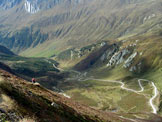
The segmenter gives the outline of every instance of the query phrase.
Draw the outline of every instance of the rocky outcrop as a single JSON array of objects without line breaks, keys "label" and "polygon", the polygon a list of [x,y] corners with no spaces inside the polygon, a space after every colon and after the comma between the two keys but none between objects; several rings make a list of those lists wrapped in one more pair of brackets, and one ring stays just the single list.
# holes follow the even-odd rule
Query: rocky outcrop
[{"label": "rocky outcrop", "polygon": [[[137,52],[131,53],[133,52],[131,47],[131,49],[128,48],[133,46],[134,48],[134,45],[130,45],[128,46],[125,48],[119,51],[119,47],[118,49],[116,48],[114,48],[111,50],[106,51],[106,53],[103,53],[105,54],[101,57],[101,61],[106,60],[108,60],[107,67],[116,66],[123,63],[123,68],[129,68],[129,71],[134,72],[138,71],[139,73],[141,69],[141,65],[143,64],[139,63],[137,65],[133,65],[132,67],[132,65],[134,62],[134,60],[138,54]],[[107,58],[104,57],[108,56],[107,57]]]},{"label": "rocky outcrop", "polygon": [[125,56],[130,54],[130,51],[128,49],[124,49],[122,50],[117,52],[112,56],[107,65],[108,67],[116,64],[117,65],[121,63],[125,60]]},{"label": "rocky outcrop", "polygon": [[110,59],[119,49],[120,48],[116,45],[113,45],[111,49],[109,49],[101,56],[100,60],[103,62],[109,60],[110,60]]},{"label": "rocky outcrop", "polygon": [[124,66],[126,68],[130,67],[134,58],[137,56],[137,52],[134,53],[125,61]]},{"label": "rocky outcrop", "polygon": [[36,3],[31,3],[31,1],[30,0],[26,0],[24,6],[26,11],[33,14],[38,12],[40,10]]},{"label": "rocky outcrop", "polygon": [[[118,48],[114,48],[111,50],[106,51],[101,58],[101,61],[107,60],[108,61],[107,66],[107,67],[116,66],[120,64],[123,64],[123,68],[127,68],[130,72],[134,72],[139,73],[142,71],[142,62],[139,62],[135,63],[136,57],[138,56],[138,52],[134,52],[133,48],[131,48],[135,46],[135,44],[131,45],[130,45],[123,49],[122,48],[119,52],[119,48],[117,49]],[[140,53],[140,57],[142,54],[143,53]],[[107,58],[104,57],[108,56],[107,57]]]}]

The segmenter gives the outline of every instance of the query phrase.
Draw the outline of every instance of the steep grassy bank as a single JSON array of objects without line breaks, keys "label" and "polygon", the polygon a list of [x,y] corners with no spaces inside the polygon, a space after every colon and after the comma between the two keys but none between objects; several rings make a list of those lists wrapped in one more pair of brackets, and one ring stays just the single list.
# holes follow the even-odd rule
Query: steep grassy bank
[{"label": "steep grassy bank", "polygon": [[1,80],[0,86],[1,90],[9,96],[16,101],[17,105],[14,109],[16,109],[14,111],[18,112],[22,117],[29,116],[33,116],[33,114],[36,121],[45,122],[45,121],[50,122],[54,121],[58,122],[63,121],[78,121],[82,122],[83,121],[94,121],[98,122],[103,121],[117,121],[121,121],[125,122],[130,120],[120,118],[119,116],[109,112],[104,112],[93,109],[81,104],[76,103],[71,100],[46,89],[39,85],[35,85],[27,82],[2,70],[0,70],[0,74]]}]

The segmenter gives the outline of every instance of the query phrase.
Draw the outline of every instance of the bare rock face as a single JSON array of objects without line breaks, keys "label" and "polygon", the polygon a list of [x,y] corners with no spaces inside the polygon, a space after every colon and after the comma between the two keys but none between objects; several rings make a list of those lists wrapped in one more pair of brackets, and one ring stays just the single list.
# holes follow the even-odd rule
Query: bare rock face
[{"label": "bare rock face", "polygon": [[25,11],[31,14],[34,14],[40,11],[40,10],[44,10],[49,9],[59,4],[65,3],[68,4],[75,4],[75,5],[83,2],[80,0],[66,0],[68,1],[62,0],[1,0],[0,3],[0,8],[4,9],[2,10],[7,10],[14,7],[19,4],[22,3],[23,3]]},{"label": "bare rock face", "polygon": [[125,62],[124,67],[127,68],[131,66],[133,59],[137,56],[137,52],[133,53]]},{"label": "bare rock face", "polygon": [[102,56],[100,59],[102,60],[100,61],[110,60],[113,55],[119,50],[118,46],[114,45],[112,49],[108,49]]},{"label": "bare rock face", "polygon": [[57,5],[65,2],[65,0],[45,0],[47,1],[39,0],[25,0],[24,7],[26,11],[27,12],[33,14],[34,14],[42,10],[50,9],[51,8]]},{"label": "bare rock face", "polygon": [[36,0],[33,4],[33,2],[29,0],[26,0],[24,6],[26,11],[33,14],[38,12],[40,10],[38,6],[37,5]]},{"label": "bare rock face", "polygon": [[112,56],[107,65],[107,66],[111,66],[116,64],[117,65],[122,63],[122,61],[123,63],[125,59],[124,58],[125,56],[130,54],[130,51],[128,49],[124,49],[122,50],[117,52]]}]

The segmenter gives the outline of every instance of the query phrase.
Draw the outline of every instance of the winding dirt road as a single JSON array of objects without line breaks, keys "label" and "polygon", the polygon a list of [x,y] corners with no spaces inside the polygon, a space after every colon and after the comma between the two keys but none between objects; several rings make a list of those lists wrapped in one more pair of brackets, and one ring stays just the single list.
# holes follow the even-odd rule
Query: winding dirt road
[{"label": "winding dirt road", "polygon": [[[150,82],[152,86],[154,89],[154,94],[149,100],[149,105],[150,105],[152,109],[152,113],[157,114],[157,108],[155,104],[154,103],[155,100],[159,93],[157,88],[155,84],[154,83],[154,82],[144,79],[138,79],[138,83],[141,89],[141,90],[138,91],[136,90],[125,87],[125,83],[124,83],[121,81],[115,81],[100,79],[90,78],[82,79],[81,76],[82,74],[80,72],[72,70],[71,72],[74,72],[78,74],[75,78],[69,78],[66,80],[72,80],[77,79],[79,81],[85,81],[89,80],[102,81],[106,82],[117,83],[121,84],[120,88],[125,90],[128,91],[133,92],[138,94],[144,91],[144,87],[142,86],[141,81],[145,81]],[[53,67],[61,71],[65,71],[64,70],[55,66],[55,64],[53,64]],[[63,96],[68,96],[69,99],[71,97],[63,93],[61,93],[65,95]],[[51,63],[50,60],[49,63]]]},{"label": "winding dirt road", "polygon": [[54,68],[59,70],[60,71],[65,71],[63,69],[59,68],[54,64],[53,65]]},{"label": "winding dirt road", "polygon": [[159,93],[157,88],[154,83],[154,82],[144,79],[138,79],[138,83],[141,89],[141,90],[138,91],[136,90],[125,87],[125,83],[124,83],[121,81],[114,81],[101,79],[89,78],[84,79],[80,78],[79,77],[78,81],[85,81],[89,80],[102,81],[106,82],[117,83],[121,84],[120,88],[125,90],[128,91],[133,92],[138,94],[144,91],[144,87],[142,86],[141,81],[143,81],[150,82],[152,86],[154,89],[154,94],[149,100],[149,104],[152,109],[152,113],[157,114],[157,107],[154,103],[155,100]]},{"label": "winding dirt road", "polygon": [[150,100],[149,102],[153,110],[153,113],[156,114],[157,114],[157,110],[155,105],[153,104],[154,100],[158,95],[158,91],[157,88],[153,82],[152,81],[152,85],[154,88],[154,95]]}]

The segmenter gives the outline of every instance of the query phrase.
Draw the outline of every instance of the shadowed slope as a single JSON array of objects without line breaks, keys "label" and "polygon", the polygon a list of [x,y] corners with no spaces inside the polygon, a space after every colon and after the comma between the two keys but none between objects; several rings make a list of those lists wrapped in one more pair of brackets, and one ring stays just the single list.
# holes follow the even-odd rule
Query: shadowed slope
[{"label": "shadowed slope", "polygon": [[0,53],[2,54],[11,55],[15,55],[15,54],[5,47],[0,45]]}]

